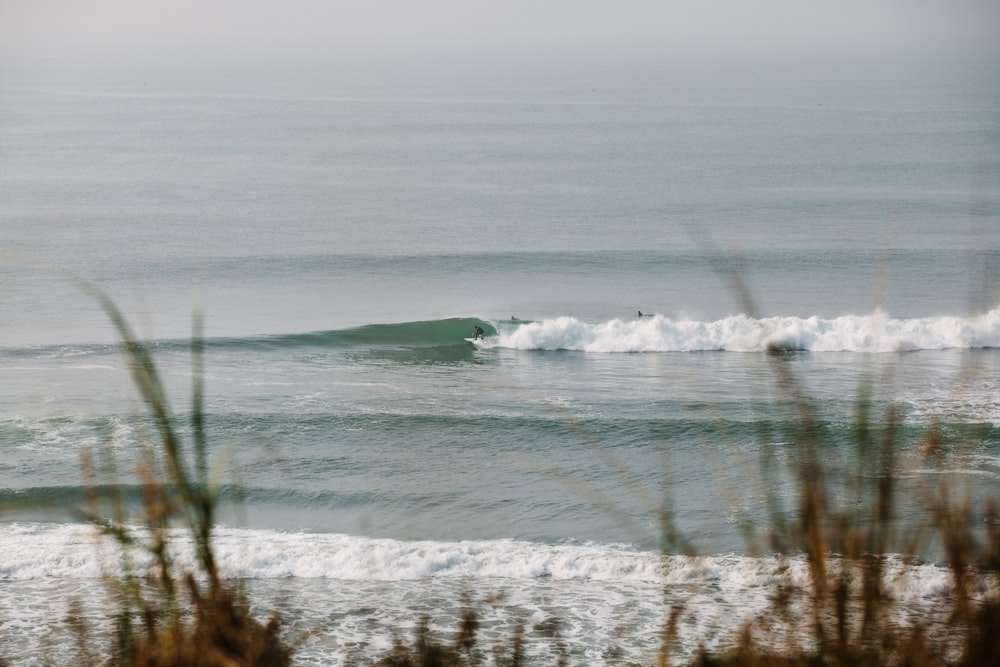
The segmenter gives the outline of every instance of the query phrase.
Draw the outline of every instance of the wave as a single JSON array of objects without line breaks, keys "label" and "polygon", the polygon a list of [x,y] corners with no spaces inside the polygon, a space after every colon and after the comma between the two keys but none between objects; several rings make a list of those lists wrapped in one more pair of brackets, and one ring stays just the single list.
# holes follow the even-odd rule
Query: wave
[{"label": "wave", "polygon": [[[146,489],[139,483],[117,483],[119,484],[29,486],[17,488],[0,488],[0,506],[9,510],[20,508],[30,511],[56,508],[63,510],[70,508],[83,507],[89,497],[98,497],[138,509],[142,507],[146,496]],[[378,500],[380,492],[372,490],[307,490],[296,488],[278,488],[247,485],[222,484],[217,490],[219,502],[223,504],[231,502],[244,506],[290,506],[296,508],[320,507],[325,508],[335,507],[345,509],[370,506]]]},{"label": "wave", "polygon": [[510,331],[504,330],[483,342],[480,346],[529,350],[567,350],[604,353],[627,352],[683,352],[706,351],[760,352],[772,350],[823,352],[891,352],[925,350],[992,348],[1000,347],[1000,307],[978,316],[968,317],[947,316],[906,319],[893,319],[879,311],[863,316],[848,315],[831,319],[790,317],[755,318],[740,314],[709,322],[670,318],[660,315],[629,320],[614,319],[601,323],[587,323],[572,316],[524,323]]},{"label": "wave", "polygon": [[[980,315],[968,317],[948,316],[902,319],[891,318],[879,310],[867,315],[849,315],[828,319],[817,317],[777,317],[755,318],[740,313],[709,322],[654,315],[630,320],[616,319],[595,323],[568,316],[539,320],[488,320],[470,317],[365,325],[347,329],[307,332],[206,338],[203,345],[207,351],[275,351],[308,348],[333,349],[398,349],[421,350],[470,349],[467,342],[478,326],[484,330],[484,340],[475,342],[479,348],[503,348],[527,350],[564,350],[594,352],[683,352],[708,351],[757,352],[773,350],[823,352],[893,352],[922,350],[1000,348],[1000,307]],[[3,349],[6,358],[72,358],[121,353],[122,344],[79,344]],[[191,343],[186,339],[144,341],[154,351],[186,351]]]},{"label": "wave", "polygon": [[[466,350],[468,343],[464,340],[473,336],[477,327],[482,327],[485,336],[494,336],[497,332],[496,326],[488,321],[476,318],[454,318],[394,323],[369,324],[347,329],[295,333],[265,334],[240,337],[210,337],[203,341],[205,350],[236,350],[265,351],[304,348],[371,348],[382,347],[427,348],[459,346]],[[124,344],[96,344],[76,343],[43,346],[3,349],[3,355],[8,358],[83,358],[94,355],[121,354]],[[190,339],[159,339],[142,342],[154,352],[182,351],[186,353],[191,345]]]},{"label": "wave", "polygon": [[430,347],[460,344],[473,335],[477,326],[483,328],[485,335],[496,335],[496,328],[488,322],[474,318],[447,318],[443,319],[385,324],[370,324],[348,329],[239,338],[215,338],[205,341],[209,347],[257,347],[261,348],[302,347],[357,347],[392,346]]},{"label": "wave", "polygon": [[[544,545],[508,539],[454,542],[408,541],[323,533],[289,533],[277,531],[219,527],[214,534],[217,558],[227,577],[269,579],[289,577],[389,581],[444,577],[550,578],[642,582],[662,582],[662,570],[659,556],[620,545]],[[45,577],[86,578],[100,576],[104,564],[96,547],[96,531],[85,524],[24,523],[6,524],[0,547],[6,556],[0,567],[0,579],[31,579]],[[173,555],[179,568],[192,569],[196,566],[188,537],[177,529],[170,542],[178,549]]]},{"label": "wave", "polygon": [[[481,645],[498,644],[526,627],[532,628],[524,648],[528,663],[549,664],[558,661],[534,631],[554,620],[575,664],[603,664],[612,649],[617,663],[649,664],[662,646],[663,623],[672,608],[685,610],[674,651],[682,661],[691,661],[701,646],[717,650],[737,639],[740,628],[752,615],[773,614],[776,587],[809,591],[809,565],[806,557],[754,557],[732,554],[700,556],[663,555],[614,544],[540,544],[509,539],[468,542],[399,541],[326,533],[293,533],[220,527],[215,531],[214,550],[224,576],[243,580],[261,614],[279,609],[284,623],[323,640],[301,642],[295,651],[300,664],[343,664],[347,650],[372,662],[391,648],[390,638],[407,629],[431,606],[440,622],[460,618],[467,606],[479,600]],[[40,653],[68,665],[80,657],[72,633],[52,634],[50,619],[64,617],[69,593],[86,601],[79,610],[92,630],[113,638],[114,602],[107,595],[100,576],[119,574],[121,560],[105,542],[100,549],[90,527],[77,524],[5,523],[0,538],[0,582],[9,595],[0,597],[0,615],[20,631],[3,639],[3,654],[15,664],[33,664]],[[931,620],[955,592],[950,569],[891,556],[882,563],[882,584],[901,620]],[[190,540],[171,536],[172,560],[180,571],[190,571],[194,561]],[[998,585],[994,577],[983,582],[982,595],[995,595]],[[849,585],[858,585],[856,573],[850,573]],[[132,560],[137,568],[151,564]]]},{"label": "wave", "polygon": [[[802,585],[808,581],[808,565],[804,558],[755,557],[733,554],[695,556],[665,555],[620,544],[546,544],[507,539],[450,542],[382,539],[332,533],[308,533],[225,527],[215,529],[214,546],[220,568],[227,577],[245,579],[330,579],[364,582],[412,581],[434,579],[477,579],[587,581],[613,584],[682,586],[700,584],[722,589],[772,586],[776,577],[785,576]],[[95,529],[83,524],[24,522],[5,525],[0,545],[5,557],[0,566],[0,581],[48,578],[88,579],[115,572],[122,562],[99,548]],[[952,588],[949,570],[934,564],[911,565],[903,558],[891,558],[886,566],[890,583],[898,577],[899,595],[910,599],[940,596]],[[191,540],[179,529],[174,529],[172,559],[180,570],[196,570]]]}]

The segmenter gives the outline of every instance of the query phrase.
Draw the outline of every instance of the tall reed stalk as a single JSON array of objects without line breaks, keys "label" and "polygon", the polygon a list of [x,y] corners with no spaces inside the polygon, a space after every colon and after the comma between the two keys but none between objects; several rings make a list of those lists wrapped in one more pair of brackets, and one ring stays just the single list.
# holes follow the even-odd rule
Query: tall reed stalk
[{"label": "tall reed stalk", "polygon": [[[84,457],[84,473],[88,483],[87,501],[78,513],[119,549],[123,573],[104,576],[116,605],[114,639],[108,660],[115,666],[171,667],[184,665],[227,666],[278,666],[291,664],[292,649],[281,639],[278,617],[263,623],[250,616],[248,600],[238,586],[225,580],[219,570],[212,542],[218,498],[218,485],[213,483],[206,436],[203,371],[204,365],[203,319],[199,310],[195,313],[191,343],[193,376],[190,444],[184,442],[148,345],[136,336],[122,312],[104,291],[89,282],[74,278],[80,289],[95,298],[112,323],[120,339],[129,373],[153,427],[147,435],[144,457],[136,472],[143,490],[141,515],[131,516],[115,484],[99,484],[97,469],[91,454]],[[171,554],[172,543],[177,541],[177,528],[187,533],[195,552],[195,568],[187,572],[176,565]],[[80,664],[103,664],[89,648],[81,651]]]}]

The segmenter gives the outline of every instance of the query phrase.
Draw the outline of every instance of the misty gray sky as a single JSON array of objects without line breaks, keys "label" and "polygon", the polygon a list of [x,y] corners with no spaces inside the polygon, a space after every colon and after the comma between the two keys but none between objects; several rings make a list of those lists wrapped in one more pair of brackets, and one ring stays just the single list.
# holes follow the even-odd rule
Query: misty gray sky
[{"label": "misty gray sky", "polygon": [[343,56],[391,58],[427,55],[465,58],[492,57],[652,56],[775,53],[791,56],[817,51],[834,53],[889,52],[936,53],[965,47],[996,55],[1000,41],[1000,0],[607,0],[503,0],[289,0],[283,1],[241,0],[1,0],[0,5],[0,57],[9,65],[94,59],[111,61],[134,60]]}]

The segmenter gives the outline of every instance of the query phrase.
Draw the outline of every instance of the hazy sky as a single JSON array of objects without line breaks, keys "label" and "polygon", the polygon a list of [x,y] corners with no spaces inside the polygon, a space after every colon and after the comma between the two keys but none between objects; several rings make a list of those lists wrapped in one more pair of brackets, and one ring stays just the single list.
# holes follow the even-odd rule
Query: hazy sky
[{"label": "hazy sky", "polygon": [[360,57],[409,57],[424,54],[466,57],[617,55],[739,54],[764,50],[792,55],[817,49],[847,53],[871,50],[930,52],[972,45],[995,54],[1000,43],[1000,0],[566,0],[383,0],[33,0],[0,0],[0,55],[6,64],[97,58],[114,60],[187,58],[310,57],[321,55],[350,55]]}]

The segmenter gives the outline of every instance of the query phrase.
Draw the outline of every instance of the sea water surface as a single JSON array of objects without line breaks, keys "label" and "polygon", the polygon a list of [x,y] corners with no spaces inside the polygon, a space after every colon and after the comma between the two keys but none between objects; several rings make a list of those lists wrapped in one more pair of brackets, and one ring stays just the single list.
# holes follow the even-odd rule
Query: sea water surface
[{"label": "sea water surface", "polygon": [[[487,645],[528,622],[530,654],[542,661],[556,650],[543,631],[554,620],[575,664],[651,663],[672,603],[686,603],[682,654],[709,636],[715,642],[766,605],[778,559],[752,555],[741,528],[767,522],[770,494],[794,517],[795,407],[776,379],[776,363],[791,370],[812,400],[830,446],[823,460],[849,468],[853,419],[864,391],[879,414],[893,407],[903,417],[902,484],[953,476],[976,494],[994,492],[1000,472],[1000,120],[996,79],[908,77],[742,84],[671,79],[647,72],[628,79],[585,74],[549,79],[298,86],[194,79],[6,82],[0,119],[0,378],[0,656],[18,666],[71,656],[74,640],[51,624],[78,598],[96,629],[108,632],[100,573],[114,567],[69,510],[84,502],[81,455],[94,450],[117,462],[105,479],[137,507],[143,494],[134,474],[149,426],[129,379],[121,340],[80,279],[107,290],[154,353],[183,433],[190,418],[192,317],[204,313],[206,415],[211,455],[225,465],[217,552],[226,575],[246,580],[257,612],[280,611],[291,634],[304,637],[296,662],[323,665],[378,655],[428,611],[443,632],[452,629],[467,599],[480,600]],[[894,594],[914,609],[948,594],[949,578],[930,553],[927,563],[893,576]],[[920,429],[936,422],[966,445],[929,462],[916,447]],[[660,518],[666,507],[700,559],[664,547]]]}]

